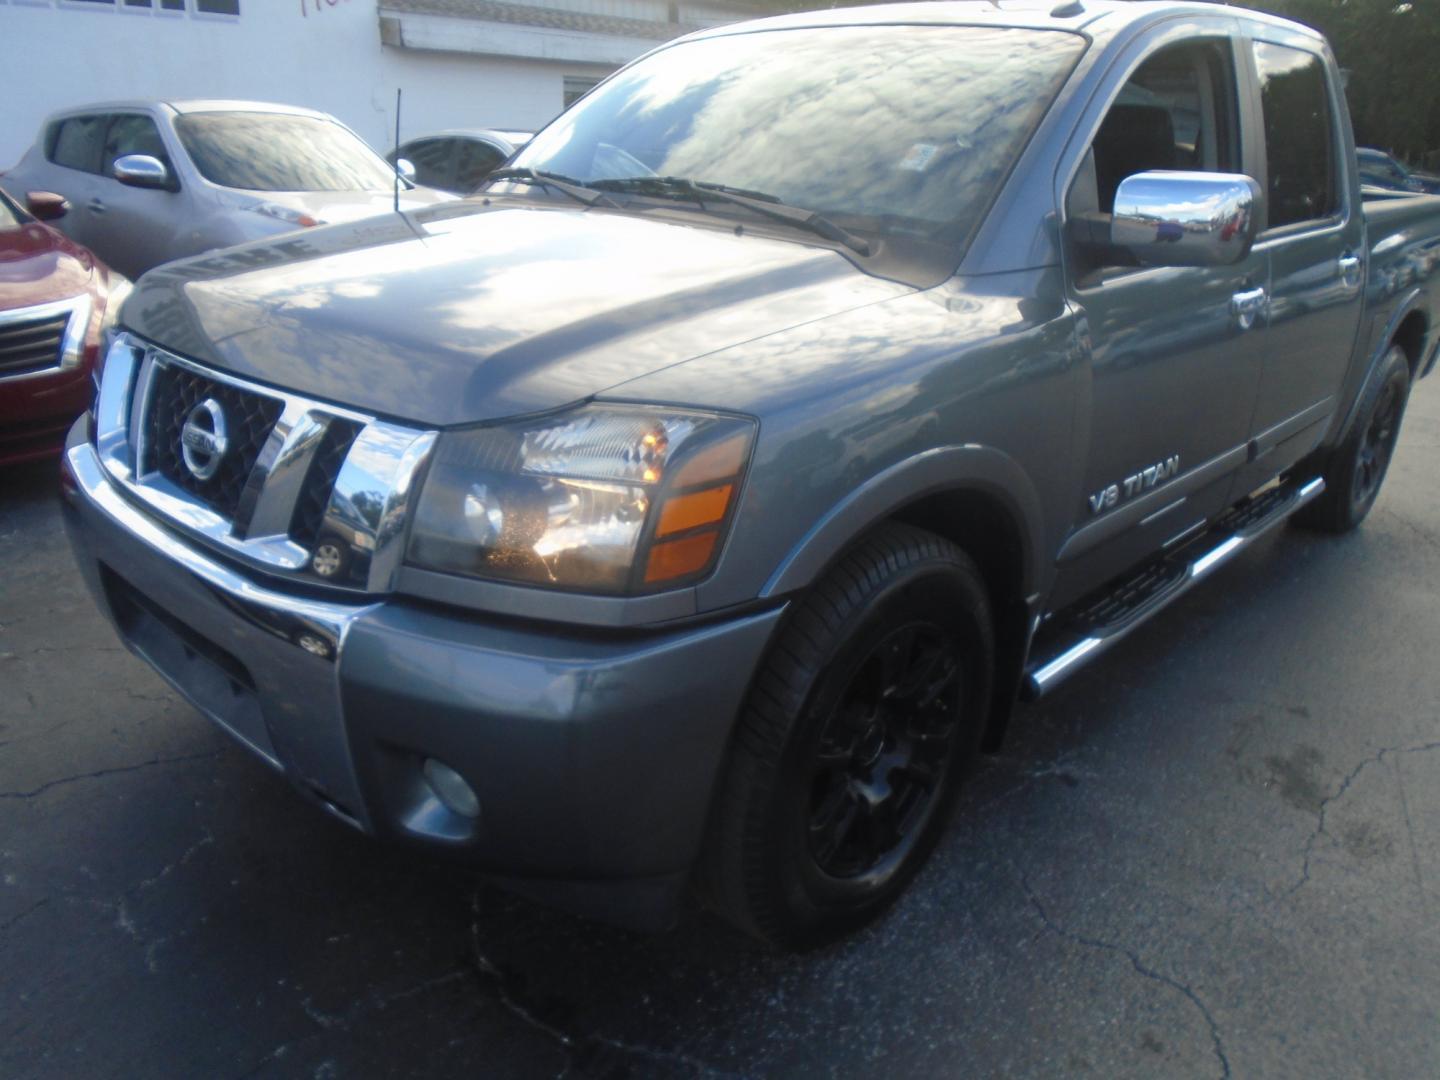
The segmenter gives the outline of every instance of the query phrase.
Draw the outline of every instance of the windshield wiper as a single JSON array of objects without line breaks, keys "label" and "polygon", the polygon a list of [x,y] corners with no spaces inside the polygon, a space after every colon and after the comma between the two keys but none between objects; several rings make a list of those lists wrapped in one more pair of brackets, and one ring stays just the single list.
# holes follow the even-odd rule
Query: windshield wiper
[{"label": "windshield wiper", "polygon": [[731,187],[721,184],[672,176],[637,176],[593,181],[590,186],[593,190],[627,192],[664,197],[686,197],[702,204],[708,200],[723,201],[744,207],[762,215],[799,227],[844,246],[865,257],[872,253],[869,242],[845,229],[816,211],[788,205],[774,195]]},{"label": "windshield wiper", "polygon": [[511,167],[497,170],[485,177],[484,186],[488,187],[491,183],[506,180],[519,180],[554,188],[589,206],[602,205],[616,207],[616,203],[605,194],[572,178],[549,172],[523,167]]}]

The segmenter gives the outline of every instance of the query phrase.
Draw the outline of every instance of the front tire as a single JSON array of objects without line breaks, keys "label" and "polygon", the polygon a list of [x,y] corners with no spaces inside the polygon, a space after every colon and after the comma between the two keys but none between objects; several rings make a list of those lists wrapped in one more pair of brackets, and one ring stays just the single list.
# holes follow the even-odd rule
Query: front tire
[{"label": "front tire", "polygon": [[699,878],[709,905],[739,928],[779,948],[805,948],[825,943],[870,921],[892,902],[925,861],[939,836],[963,774],[980,745],[993,686],[994,634],[988,594],[977,568],[961,549],[933,534],[909,526],[887,525],[857,546],[802,599],[770,650],[741,713],[728,767],[721,782]]},{"label": "front tire", "polygon": [[1329,459],[1324,472],[1326,491],[1296,516],[1298,524],[1320,531],[1339,534],[1355,529],[1370,512],[1382,486],[1397,442],[1410,388],[1409,359],[1401,347],[1392,345],[1367,385],[1351,430]]}]

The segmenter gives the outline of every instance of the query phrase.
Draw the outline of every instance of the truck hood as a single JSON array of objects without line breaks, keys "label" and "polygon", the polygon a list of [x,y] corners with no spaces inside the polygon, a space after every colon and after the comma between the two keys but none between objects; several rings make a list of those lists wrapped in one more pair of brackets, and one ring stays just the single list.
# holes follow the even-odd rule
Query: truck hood
[{"label": "truck hood", "polygon": [[[351,222],[392,212],[394,203],[394,194],[390,192],[336,191],[270,193],[261,199],[247,193],[236,200],[236,205],[245,206],[268,202],[309,214],[323,222],[331,224]],[[405,211],[417,211],[426,207],[455,200],[456,196],[429,188],[417,186],[408,189],[402,188],[399,194],[400,208]]]},{"label": "truck hood", "polygon": [[914,290],[864,273],[831,249],[669,220],[517,200],[455,202],[408,214],[308,230],[161,267],[142,278],[120,317],[124,325],[163,346],[251,379],[381,415],[440,427],[554,409],[664,367],[806,322]]}]

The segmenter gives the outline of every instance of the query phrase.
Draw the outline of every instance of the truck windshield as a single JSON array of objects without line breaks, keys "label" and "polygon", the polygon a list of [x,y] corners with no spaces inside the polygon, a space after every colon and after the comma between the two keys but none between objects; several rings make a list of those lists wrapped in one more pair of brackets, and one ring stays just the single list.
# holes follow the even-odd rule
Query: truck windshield
[{"label": "truck windshield", "polygon": [[199,172],[211,183],[230,188],[263,191],[389,191],[394,183],[393,173],[383,160],[351,132],[335,123],[314,117],[264,112],[199,112],[180,116],[175,123],[176,132]]},{"label": "truck windshield", "polygon": [[[595,89],[536,137],[513,164],[589,184],[643,177],[674,177],[764,196],[819,213],[892,258],[904,249],[928,262],[938,257],[952,271],[964,244],[1084,47],[1080,37],[1059,31],[954,26],[879,25],[748,32],[680,43],[645,58]],[[747,211],[717,201],[714,211],[745,218]],[[652,194],[660,185],[634,184],[629,190]]]}]

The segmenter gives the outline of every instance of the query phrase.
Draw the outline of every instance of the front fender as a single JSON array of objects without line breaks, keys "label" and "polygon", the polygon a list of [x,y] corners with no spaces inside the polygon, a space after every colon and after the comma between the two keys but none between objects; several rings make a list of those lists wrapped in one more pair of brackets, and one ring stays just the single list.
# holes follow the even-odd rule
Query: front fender
[{"label": "front fender", "polygon": [[768,599],[807,588],[856,538],[909,505],[927,497],[948,492],[973,492],[993,499],[1010,514],[1021,540],[1022,587],[1026,597],[1037,591],[1043,578],[1040,538],[1045,535],[1041,502],[1032,481],[1017,461],[994,447],[969,444],[931,449],[897,463],[868,479],[833,507],[791,549],[766,582],[759,595]]}]

